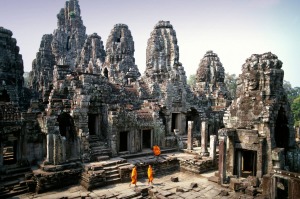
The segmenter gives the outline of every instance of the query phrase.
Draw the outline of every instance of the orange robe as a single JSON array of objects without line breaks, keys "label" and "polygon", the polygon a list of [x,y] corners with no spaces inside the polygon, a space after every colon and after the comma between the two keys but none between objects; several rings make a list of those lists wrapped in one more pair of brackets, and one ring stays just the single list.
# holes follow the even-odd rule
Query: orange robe
[{"label": "orange robe", "polygon": [[155,145],[154,147],[153,145],[153,151],[155,156],[159,156],[161,153],[159,146]]},{"label": "orange robe", "polygon": [[136,184],[137,182],[137,170],[135,166],[132,170],[131,177],[131,184]]},{"label": "orange robe", "polygon": [[147,170],[148,178],[148,182],[152,182],[153,180],[153,172],[152,167],[148,167],[148,172]]}]

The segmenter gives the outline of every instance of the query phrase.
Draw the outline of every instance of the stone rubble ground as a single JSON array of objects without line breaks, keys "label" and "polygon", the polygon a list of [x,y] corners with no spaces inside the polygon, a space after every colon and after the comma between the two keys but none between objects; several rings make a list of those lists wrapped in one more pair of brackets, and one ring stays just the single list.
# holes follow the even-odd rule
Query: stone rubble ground
[{"label": "stone rubble ground", "polygon": [[[62,189],[40,194],[26,194],[14,197],[12,199],[55,199],[62,198],[66,199],[77,198],[115,198],[119,199],[124,198],[132,199],[145,198],[158,198],[162,199],[167,198],[186,199],[203,198],[210,199],[208,198],[219,199],[235,199],[233,198],[250,199],[254,197],[248,196],[230,190],[215,183],[208,181],[207,178],[214,175],[214,171],[199,175],[181,172],[177,172],[172,174],[164,176],[155,176],[153,186],[149,186],[146,178],[138,179],[137,187],[133,186],[129,187],[129,182],[116,184],[107,186],[90,191],[85,190],[82,186],[72,186]],[[172,182],[170,177],[178,177],[179,182]],[[149,188],[149,195],[145,196],[140,195]]]}]

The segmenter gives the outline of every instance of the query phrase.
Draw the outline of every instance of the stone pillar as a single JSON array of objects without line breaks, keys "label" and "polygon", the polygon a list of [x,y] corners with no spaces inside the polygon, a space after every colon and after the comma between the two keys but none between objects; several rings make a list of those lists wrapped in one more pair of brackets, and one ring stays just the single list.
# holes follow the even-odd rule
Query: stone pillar
[{"label": "stone pillar", "polygon": [[193,136],[192,129],[193,131],[194,122],[192,121],[188,121],[188,134],[187,149],[189,150],[193,150]]},{"label": "stone pillar", "polygon": [[257,168],[256,175],[258,178],[262,178],[264,173],[263,170],[264,170],[263,167],[264,167],[263,162],[264,162],[263,158],[263,154],[264,142],[265,138],[260,138],[259,141],[259,145],[257,153]]},{"label": "stone pillar", "polygon": [[53,162],[53,152],[54,148],[53,139],[53,135],[51,134],[47,134],[46,138],[47,140],[47,149],[46,162]]},{"label": "stone pillar", "polygon": [[221,136],[223,137],[219,137],[219,178],[220,182],[218,183],[223,184],[225,182],[226,178],[226,146],[227,136]]},{"label": "stone pillar", "polygon": [[202,156],[206,156],[210,155],[208,153],[207,145],[208,139],[208,122],[207,120],[203,120],[201,124],[201,154]]},{"label": "stone pillar", "polygon": [[216,140],[217,136],[215,135],[211,135],[210,138],[210,150],[209,155],[212,159],[212,160],[215,164],[216,156]]},{"label": "stone pillar", "polygon": [[66,148],[67,142],[66,137],[65,136],[61,136],[61,140],[60,138],[61,142],[61,151],[62,155],[61,160],[62,164],[64,162],[66,162],[66,152],[67,146]]},{"label": "stone pillar", "polygon": [[236,168],[237,166],[237,177],[241,177],[242,175],[242,153],[239,149],[236,153],[237,163]]}]

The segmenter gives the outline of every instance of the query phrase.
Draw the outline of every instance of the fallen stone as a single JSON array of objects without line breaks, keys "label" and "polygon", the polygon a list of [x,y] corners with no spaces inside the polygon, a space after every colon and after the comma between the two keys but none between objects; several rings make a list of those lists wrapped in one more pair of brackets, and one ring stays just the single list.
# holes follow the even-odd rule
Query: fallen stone
[{"label": "fallen stone", "polygon": [[184,192],[184,189],[181,187],[177,187],[176,190],[176,192]]},{"label": "fallen stone", "polygon": [[198,187],[198,184],[196,183],[191,183],[190,186],[191,189]]},{"label": "fallen stone", "polygon": [[179,182],[179,181],[178,177],[171,177],[171,181],[174,182]]},{"label": "fallen stone", "polygon": [[238,179],[232,178],[230,180],[229,188],[237,192],[238,191],[239,191],[242,186],[242,184]]},{"label": "fallen stone", "polygon": [[214,176],[211,176],[207,178],[209,179],[207,180],[217,183],[219,182],[219,177]]}]

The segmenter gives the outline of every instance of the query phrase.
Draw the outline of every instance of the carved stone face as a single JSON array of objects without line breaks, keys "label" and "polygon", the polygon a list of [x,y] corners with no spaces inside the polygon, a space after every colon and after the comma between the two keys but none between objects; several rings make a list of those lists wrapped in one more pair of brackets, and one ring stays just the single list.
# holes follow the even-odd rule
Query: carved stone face
[{"label": "carved stone face", "polygon": [[257,90],[258,88],[259,82],[258,78],[257,73],[250,73],[248,81],[248,89],[251,90]]}]

